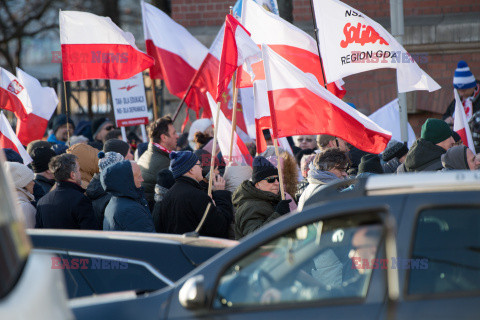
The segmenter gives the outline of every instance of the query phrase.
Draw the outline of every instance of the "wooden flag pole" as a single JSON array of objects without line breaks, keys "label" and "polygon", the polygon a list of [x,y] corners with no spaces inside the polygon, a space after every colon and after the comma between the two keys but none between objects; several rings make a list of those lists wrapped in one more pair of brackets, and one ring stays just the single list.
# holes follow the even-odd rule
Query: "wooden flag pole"
[{"label": "wooden flag pole", "polygon": [[283,181],[283,176],[282,169],[280,163],[280,157],[278,147],[278,142],[277,138],[274,138],[274,143],[275,151],[277,158],[277,166],[279,178],[280,189],[281,195],[281,199],[284,200],[285,200],[285,195]]},{"label": "wooden flag pole", "polygon": [[151,82],[151,84],[153,99],[152,98],[153,103],[153,111],[154,121],[158,119],[158,109],[156,96],[155,85],[155,79],[152,79],[150,74]]},{"label": "wooden flag pole", "polygon": [[233,93],[232,122],[231,139],[229,153],[229,163],[232,162],[232,155],[234,139],[235,134],[236,130],[237,107],[238,95],[238,88],[236,87],[236,83],[237,71],[235,71],[232,78]]},{"label": "wooden flag pole", "polygon": [[213,181],[214,169],[216,154],[217,137],[218,131],[218,126],[220,110],[220,102],[217,102],[217,110],[216,119],[214,125],[214,136],[213,141],[212,154],[210,168],[209,180],[208,189],[208,194],[211,198],[212,194],[212,185]]}]

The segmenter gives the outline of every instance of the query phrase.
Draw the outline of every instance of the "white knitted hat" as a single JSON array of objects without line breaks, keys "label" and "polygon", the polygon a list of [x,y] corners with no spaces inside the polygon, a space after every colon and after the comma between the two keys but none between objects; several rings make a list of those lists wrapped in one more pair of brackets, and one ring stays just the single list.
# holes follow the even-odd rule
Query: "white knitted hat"
[{"label": "white knitted hat", "polygon": [[16,188],[23,188],[27,185],[34,180],[34,174],[32,170],[25,165],[20,163],[14,162],[5,162],[4,167],[5,171],[9,172]]}]

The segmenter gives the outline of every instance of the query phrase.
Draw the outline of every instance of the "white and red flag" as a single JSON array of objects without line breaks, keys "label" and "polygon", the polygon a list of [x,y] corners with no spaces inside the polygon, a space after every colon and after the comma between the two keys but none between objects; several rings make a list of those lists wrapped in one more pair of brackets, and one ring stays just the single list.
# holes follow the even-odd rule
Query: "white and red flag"
[{"label": "white and red flag", "polygon": [[28,114],[26,118],[22,119],[18,118],[16,131],[18,138],[23,145],[28,145],[31,141],[41,139],[44,135],[49,121],[57,106],[59,101],[56,93],[54,89],[49,87],[42,87],[39,81],[35,78],[18,68],[17,68],[16,72],[18,80],[22,83],[32,103],[32,112]]},{"label": "white and red flag", "polygon": [[136,47],[134,38],[131,33],[123,31],[107,17],[98,16],[87,12],[71,11],[60,11],[59,17],[60,37],[62,56],[63,77],[65,81],[78,81],[90,79],[127,79],[154,65],[154,59],[141,51]]},{"label": "white and red flag", "polygon": [[155,58],[155,65],[150,68],[150,77],[153,79],[163,79],[170,93],[180,98],[182,98],[189,86],[191,81],[208,53],[208,49],[193,36],[182,26],[174,21],[169,16],[159,9],[142,1],[142,7],[143,25],[147,54]]},{"label": "white and red flag", "polygon": [[[217,124],[218,128],[217,141],[223,156],[228,162],[227,156],[228,157],[230,149],[230,141],[232,126],[230,122],[226,117],[220,109],[219,119],[219,123]],[[253,160],[245,144],[235,131],[234,136],[232,150],[232,161],[239,165],[247,165],[252,166]],[[216,119],[217,106],[215,101],[209,92],[207,92],[207,96],[210,104],[210,108],[212,112],[213,119]]]},{"label": "white and red flag", "polygon": [[305,73],[284,59],[267,46],[262,44],[262,49],[273,133],[273,137],[282,137],[300,135],[306,135],[327,134],[339,137],[361,150],[377,154],[383,151],[391,137],[391,133],[385,130],[376,124],[367,117],[344,102],[320,85],[314,77]]},{"label": "white and red flag", "polygon": [[327,82],[332,82],[344,77],[366,71],[382,68],[392,68],[397,69],[397,76],[398,92],[407,92],[417,90],[427,90],[431,92],[441,88],[427,73],[422,70],[398,41],[379,24],[357,10],[337,0],[313,0],[313,6],[318,32],[318,43],[323,61],[324,69]]},{"label": "white and red flag", "polygon": [[218,102],[222,93],[226,91],[234,73],[237,69],[245,63],[250,65],[261,60],[261,52],[257,45],[252,40],[249,33],[232,15],[228,14],[226,17],[223,44],[218,77],[218,85],[216,99]]},{"label": "white and red flag", "polygon": [[0,111],[0,148],[9,148],[19,153],[22,158],[25,165],[28,165],[32,160],[32,159],[27,152],[15,134],[10,124],[4,114]]},{"label": "white and red flag", "polygon": [[455,102],[454,123],[453,130],[459,134],[461,138],[464,145],[471,149],[474,154],[476,154],[475,148],[471,132],[463,105],[457,90],[454,89]]},{"label": "white and red flag", "polygon": [[32,102],[29,95],[28,96],[27,90],[20,80],[12,74],[6,70],[0,67],[0,108],[10,111],[14,113],[18,119],[25,119],[32,110]]}]

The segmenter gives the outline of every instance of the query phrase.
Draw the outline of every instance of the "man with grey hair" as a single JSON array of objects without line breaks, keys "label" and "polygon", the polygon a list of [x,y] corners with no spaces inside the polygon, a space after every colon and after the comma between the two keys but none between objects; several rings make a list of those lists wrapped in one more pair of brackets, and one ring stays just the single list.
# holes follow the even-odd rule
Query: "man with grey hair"
[{"label": "man with grey hair", "polygon": [[52,190],[40,199],[37,205],[36,223],[35,228],[72,229],[99,229],[100,225],[94,216],[92,204],[90,200],[84,195],[85,190],[81,186],[81,177],[80,168],[77,157],[72,154],[64,154],[54,157],[50,160],[49,167],[55,178],[56,184]]},{"label": "man with grey hair", "polygon": [[308,173],[308,180],[309,184],[299,199],[297,211],[301,211],[307,199],[324,187],[325,185],[347,178],[347,171],[350,162],[344,151],[343,151],[338,148],[329,148],[316,155],[313,161],[313,168],[311,167]]}]

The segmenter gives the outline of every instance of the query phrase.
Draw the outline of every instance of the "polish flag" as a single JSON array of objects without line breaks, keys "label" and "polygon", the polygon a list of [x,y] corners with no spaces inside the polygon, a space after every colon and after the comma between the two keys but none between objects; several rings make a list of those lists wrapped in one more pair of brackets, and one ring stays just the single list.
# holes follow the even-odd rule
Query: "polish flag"
[{"label": "polish flag", "polygon": [[18,68],[17,68],[16,72],[18,80],[23,84],[29,97],[32,102],[32,112],[24,119],[18,119],[16,132],[19,140],[25,147],[29,143],[34,140],[42,139],[47,128],[48,123],[57,106],[59,101],[56,93],[54,89],[49,87],[42,87],[39,81],[35,78]]},{"label": "polish flag", "polygon": [[385,130],[376,124],[367,117],[348,105],[323,87],[318,82],[313,76],[306,74],[276,53],[266,45],[262,45],[262,51],[265,70],[273,133],[273,137],[282,137],[300,135],[306,135],[327,134],[339,137],[361,150],[372,153],[379,154],[386,148],[388,142],[391,138],[391,133]]},{"label": "polish flag", "polygon": [[471,149],[474,154],[476,154],[475,148],[472,137],[471,131],[466,117],[465,110],[462,103],[457,90],[454,89],[455,102],[454,125],[453,130],[459,134],[461,138],[464,145]]},{"label": "polish flag", "polygon": [[222,93],[227,89],[233,75],[236,70],[245,63],[250,65],[261,60],[261,52],[257,46],[250,37],[250,33],[231,15],[229,13],[226,17],[224,33],[222,53],[220,63],[218,79],[218,85],[216,99],[218,101]]},{"label": "polish flag", "polygon": [[[228,120],[220,109],[217,137],[217,141],[223,156],[229,162],[228,156],[230,151],[230,142],[232,126],[229,120]],[[239,165],[247,165],[252,166],[253,160],[245,144],[235,131],[234,136],[232,154],[232,161]],[[217,105],[215,101],[209,92],[207,92],[207,95],[212,113],[213,119],[216,119]]]},{"label": "polish flag", "polygon": [[327,82],[331,82],[350,75],[381,68],[392,68],[397,69],[397,78],[398,92],[407,92],[417,90],[426,90],[430,92],[440,89],[439,85],[426,73],[419,67],[415,61],[397,40],[380,25],[359,11],[338,0],[313,0],[313,5],[318,33],[318,44],[324,64],[324,69]]},{"label": "polish flag", "polygon": [[32,159],[27,152],[15,134],[10,124],[4,114],[0,111],[0,148],[8,148],[12,149],[18,153],[19,153],[22,158],[25,165],[28,165],[32,160]]},{"label": "polish flag", "polygon": [[59,20],[63,75],[65,81],[78,81],[92,79],[127,79],[154,65],[154,59],[141,51],[136,47],[134,38],[131,33],[123,31],[107,17],[101,17],[87,12],[71,11],[60,11]]},{"label": "polish flag", "polygon": [[[318,53],[317,43],[312,37],[302,30],[278,16],[266,10],[252,0],[246,0],[243,2],[242,15],[242,22],[244,27],[251,32],[251,39],[260,47],[261,44],[266,44],[281,56],[297,67],[305,73],[310,73],[316,77],[320,85],[324,86],[324,82],[322,74],[322,67]],[[340,98],[344,96],[346,92],[342,86],[344,81],[340,79],[337,83],[332,82],[327,85],[327,89]],[[263,62],[252,64],[253,73],[255,74],[255,80],[265,80],[265,75],[263,69]],[[252,86],[250,77],[243,72],[242,73],[239,87],[245,87]]]},{"label": "polish flag", "polygon": [[6,70],[0,67],[0,108],[10,111],[14,113],[18,119],[25,119],[32,111],[32,102],[23,83],[12,74]]},{"label": "polish flag", "polygon": [[174,21],[166,14],[157,8],[142,1],[142,8],[144,35],[146,43],[147,53],[155,59],[155,65],[150,68],[150,75],[152,79],[163,79],[170,93],[180,98],[182,98],[188,88],[191,81],[208,53],[208,49],[193,36],[182,26]]}]

